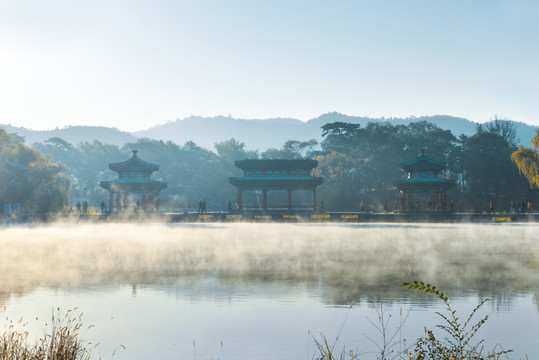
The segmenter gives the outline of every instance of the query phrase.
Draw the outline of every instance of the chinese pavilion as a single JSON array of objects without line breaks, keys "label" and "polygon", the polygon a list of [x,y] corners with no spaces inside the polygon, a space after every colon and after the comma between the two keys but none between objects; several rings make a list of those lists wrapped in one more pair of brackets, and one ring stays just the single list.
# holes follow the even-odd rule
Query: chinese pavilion
[{"label": "chinese pavilion", "polygon": [[424,153],[424,149],[420,149],[420,156],[412,161],[399,164],[401,170],[408,173],[407,178],[393,184],[395,188],[400,191],[400,208],[402,211],[409,210],[414,210],[414,194],[428,194],[427,210],[447,210],[447,200],[446,191],[456,185],[455,181],[438,177],[438,173],[446,168],[448,164],[429,159]]},{"label": "chinese pavilion", "polygon": [[323,178],[312,176],[311,173],[312,169],[318,166],[317,160],[298,159],[292,160],[281,159],[279,160],[245,160],[235,161],[235,166],[243,170],[243,177],[232,177],[229,179],[231,184],[237,187],[238,191],[238,208],[243,209],[242,197],[243,191],[262,191],[263,200],[262,209],[268,209],[267,192],[276,190],[288,192],[288,210],[292,209],[292,191],[301,190],[312,190],[313,194],[313,207],[316,211],[316,190],[317,186],[323,183]]},{"label": "chinese pavilion", "polygon": [[[137,150],[133,150],[131,158],[125,161],[116,163],[110,163],[109,168],[119,174],[119,178],[111,181],[101,181],[99,185],[109,191],[109,210],[113,211],[114,207],[117,210],[128,207],[128,195],[133,195],[138,197],[137,204],[141,205],[143,209],[152,210],[158,210],[159,206],[159,192],[167,187],[167,183],[154,180],[151,179],[151,174],[159,169],[159,165],[149,163],[142,160],[137,157]],[[116,195],[116,202],[114,205],[114,195]]]}]

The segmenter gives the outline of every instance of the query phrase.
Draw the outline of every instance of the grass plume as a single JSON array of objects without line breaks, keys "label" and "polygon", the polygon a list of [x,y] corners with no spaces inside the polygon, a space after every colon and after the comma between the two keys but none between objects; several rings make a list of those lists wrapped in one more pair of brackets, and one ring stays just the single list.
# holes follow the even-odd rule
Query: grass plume
[{"label": "grass plume", "polygon": [[93,358],[92,351],[100,344],[93,344],[85,340],[82,335],[82,331],[93,327],[83,328],[82,313],[76,315],[77,309],[69,310],[62,316],[59,308],[52,313],[51,322],[45,324],[44,332],[42,336],[33,343],[30,338],[30,333],[27,329],[29,324],[21,318],[16,323],[6,318],[3,331],[0,337],[0,360],[89,360]]}]

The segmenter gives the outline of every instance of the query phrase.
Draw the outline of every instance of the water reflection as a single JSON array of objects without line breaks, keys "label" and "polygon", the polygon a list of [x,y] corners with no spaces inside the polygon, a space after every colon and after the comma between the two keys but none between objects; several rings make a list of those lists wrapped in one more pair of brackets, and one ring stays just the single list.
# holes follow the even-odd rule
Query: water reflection
[{"label": "water reflection", "polygon": [[317,289],[327,304],[346,304],[376,297],[394,299],[422,296],[399,288],[400,282],[416,279],[428,281],[446,290],[453,296],[465,295],[470,292],[489,297],[503,299],[502,304],[509,304],[512,296],[521,293],[539,293],[539,224],[456,224],[444,225],[402,224],[183,224],[77,224],[34,227],[4,227],[0,229],[0,273],[10,275],[0,277],[0,304],[12,295],[26,293],[41,287],[56,288],[79,287],[115,288],[120,285],[161,287],[165,289],[179,282],[189,285],[201,284],[210,277],[229,288],[240,287],[244,284],[292,284]]}]

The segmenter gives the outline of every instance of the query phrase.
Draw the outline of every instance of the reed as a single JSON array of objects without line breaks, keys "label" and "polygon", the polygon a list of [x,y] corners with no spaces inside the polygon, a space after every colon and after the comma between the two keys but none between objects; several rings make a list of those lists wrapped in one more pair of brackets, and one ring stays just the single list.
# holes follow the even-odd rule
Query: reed
[{"label": "reed", "polygon": [[[513,350],[506,350],[499,344],[491,349],[486,349],[484,339],[476,339],[477,333],[488,319],[488,315],[476,319],[478,312],[489,299],[482,300],[463,321],[452,307],[448,296],[435,286],[422,282],[415,281],[402,283],[400,287],[406,287],[436,296],[444,302],[446,306],[447,313],[436,312],[442,322],[435,326],[447,335],[441,339],[435,337],[434,331],[425,328],[425,336],[420,338],[411,346],[406,346],[406,340],[401,338],[401,332],[403,325],[408,318],[409,312],[403,317],[402,308],[400,312],[400,320],[394,331],[389,330],[390,315],[385,316],[381,302],[375,309],[377,313],[377,322],[369,321],[381,336],[380,342],[373,340],[370,336],[366,336],[378,349],[378,353],[374,354],[374,358],[379,360],[491,360],[510,359],[509,355]],[[318,360],[333,360],[372,359],[366,355],[342,348],[339,352],[335,348],[340,334],[340,330],[336,340],[331,344],[323,333],[320,339],[313,338],[317,349],[313,359]],[[348,316],[348,313],[341,326],[341,331]]]},{"label": "reed", "polygon": [[30,333],[28,329],[28,323],[21,318],[16,323],[6,318],[3,331],[0,337],[0,360],[89,360],[93,358],[92,351],[100,344],[94,344],[88,341],[83,338],[82,331],[92,327],[83,328],[82,317],[82,313],[76,314],[77,309],[69,310],[62,316],[59,308],[52,312],[51,322],[45,324],[43,335],[35,341],[31,341]]}]

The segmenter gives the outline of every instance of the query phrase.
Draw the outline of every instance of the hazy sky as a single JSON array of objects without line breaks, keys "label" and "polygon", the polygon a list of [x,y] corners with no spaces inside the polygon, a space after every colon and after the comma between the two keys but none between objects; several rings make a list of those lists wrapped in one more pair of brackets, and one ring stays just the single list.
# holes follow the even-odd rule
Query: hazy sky
[{"label": "hazy sky", "polygon": [[0,123],[38,129],[78,125],[103,125],[128,130],[138,130],[193,115],[207,116],[226,115],[241,118],[293,117],[304,121],[331,111],[360,116],[399,117],[446,114],[483,122],[497,116],[539,125],[539,1],[529,0],[446,0],[301,1],[297,0],[196,0],[190,1],[78,0],[0,0]]}]

